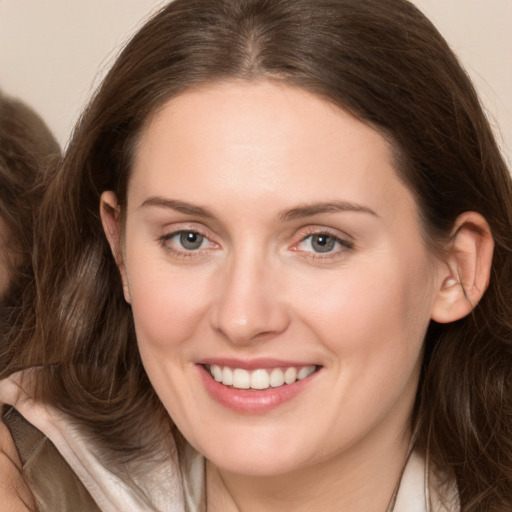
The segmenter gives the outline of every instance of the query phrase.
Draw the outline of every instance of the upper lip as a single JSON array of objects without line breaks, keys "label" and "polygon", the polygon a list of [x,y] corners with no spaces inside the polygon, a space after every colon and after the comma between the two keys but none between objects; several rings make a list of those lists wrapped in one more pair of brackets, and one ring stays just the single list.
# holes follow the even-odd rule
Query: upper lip
[{"label": "upper lip", "polygon": [[264,369],[269,368],[292,367],[319,366],[314,362],[310,361],[306,362],[301,362],[297,361],[271,358],[238,359],[232,358],[224,358],[215,357],[211,358],[205,358],[197,361],[197,364],[210,366],[217,365],[222,367],[226,366],[230,368],[238,368],[248,370]]}]

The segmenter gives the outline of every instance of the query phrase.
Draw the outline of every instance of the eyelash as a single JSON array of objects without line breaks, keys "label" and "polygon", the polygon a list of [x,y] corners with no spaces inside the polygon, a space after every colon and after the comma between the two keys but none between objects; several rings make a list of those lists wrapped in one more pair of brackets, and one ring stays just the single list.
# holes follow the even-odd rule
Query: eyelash
[{"label": "eyelash", "polygon": [[[305,257],[317,260],[323,260],[334,259],[340,256],[340,254],[354,249],[354,242],[341,238],[328,230],[324,229],[315,229],[313,228],[302,236],[299,242],[294,244],[290,250],[302,253]],[[173,256],[181,258],[189,258],[198,257],[204,254],[204,250],[210,249],[211,247],[192,249],[180,248],[173,247],[174,244],[169,243],[176,237],[186,234],[197,235],[202,237],[201,246],[205,241],[212,246],[216,246],[215,242],[211,241],[208,235],[197,229],[180,229],[159,237],[158,241],[165,250],[173,254]],[[301,249],[297,246],[316,236],[319,237],[323,236],[329,238],[333,243],[338,245],[338,248],[324,252],[320,252]]]},{"label": "eyelash", "polygon": [[197,229],[181,229],[159,237],[158,241],[165,250],[173,254],[173,256],[181,258],[190,258],[197,257],[203,254],[203,250],[208,250],[208,248],[188,249],[184,248],[180,249],[172,246],[170,242],[174,238],[186,234],[198,235],[203,238],[202,242],[206,241],[212,245],[216,245],[206,234]]},{"label": "eyelash", "polygon": [[[344,252],[353,250],[355,246],[353,242],[347,239],[341,238],[329,230],[313,228],[305,234],[298,243],[291,247],[293,251],[302,252],[308,257],[317,260],[324,259],[322,260],[334,259],[340,256]],[[307,240],[316,237],[324,236],[330,239],[339,246],[337,250],[336,249],[322,253],[320,252],[301,250],[298,246]]]}]

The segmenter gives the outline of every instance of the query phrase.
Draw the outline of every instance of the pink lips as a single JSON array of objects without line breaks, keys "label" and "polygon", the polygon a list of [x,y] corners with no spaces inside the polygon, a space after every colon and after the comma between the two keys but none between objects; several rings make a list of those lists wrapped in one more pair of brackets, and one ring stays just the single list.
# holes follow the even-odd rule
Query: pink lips
[{"label": "pink lips", "polygon": [[292,399],[307,387],[318,372],[302,380],[298,380],[292,384],[286,384],[278,387],[261,390],[245,389],[239,389],[225,385],[214,380],[206,366],[214,365],[227,366],[234,368],[242,368],[249,371],[264,368],[270,369],[274,368],[303,367],[304,363],[260,359],[247,362],[237,360],[219,359],[210,359],[206,361],[201,361],[197,366],[200,375],[207,391],[213,399],[225,407],[240,413],[253,414],[261,414],[272,410]]},{"label": "pink lips", "polygon": [[234,368],[242,368],[248,370],[255,370],[259,368],[276,368],[299,367],[307,366],[314,363],[304,363],[295,361],[279,360],[267,358],[260,358],[247,360],[228,358],[210,358],[198,361],[198,364],[212,366],[210,365],[228,366]]}]

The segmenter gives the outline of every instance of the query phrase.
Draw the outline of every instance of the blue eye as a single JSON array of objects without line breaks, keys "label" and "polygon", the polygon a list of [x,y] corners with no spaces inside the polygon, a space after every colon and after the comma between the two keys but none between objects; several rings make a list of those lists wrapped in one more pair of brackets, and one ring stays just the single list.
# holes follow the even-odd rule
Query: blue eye
[{"label": "blue eye", "polygon": [[204,241],[204,237],[198,233],[190,231],[182,231],[179,235],[179,241],[182,247],[188,250],[195,250],[201,248]]},{"label": "blue eye", "polygon": [[347,249],[352,247],[351,243],[327,233],[315,233],[305,237],[299,244],[299,250],[321,254],[330,253],[344,247]]},{"label": "blue eye", "polygon": [[193,251],[204,248],[208,243],[208,239],[204,236],[196,231],[192,231],[182,230],[163,237],[163,241],[172,245],[178,250]]},{"label": "blue eye", "polygon": [[323,253],[330,252],[336,247],[336,241],[334,237],[324,234],[317,235],[310,235],[310,242],[311,246],[315,252]]}]

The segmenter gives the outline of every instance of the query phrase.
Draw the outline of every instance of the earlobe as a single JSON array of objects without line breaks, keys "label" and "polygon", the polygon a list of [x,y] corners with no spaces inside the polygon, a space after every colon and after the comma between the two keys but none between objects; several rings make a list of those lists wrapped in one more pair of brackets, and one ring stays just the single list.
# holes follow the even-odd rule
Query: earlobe
[{"label": "earlobe", "polygon": [[120,210],[116,195],[113,191],[106,191],[101,195],[100,206],[100,214],[104,231],[121,276],[123,287],[123,291],[126,302],[131,303],[122,249],[121,238],[121,219]]},{"label": "earlobe", "polygon": [[440,286],[432,309],[432,319],[441,323],[449,323],[460,319],[469,314],[481,299],[489,283],[494,244],[490,228],[484,217],[475,212],[466,212],[457,218],[453,231],[452,239],[448,248],[447,255],[440,278]]}]

